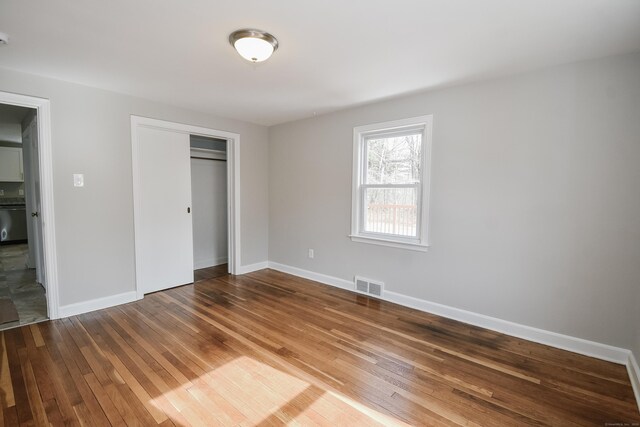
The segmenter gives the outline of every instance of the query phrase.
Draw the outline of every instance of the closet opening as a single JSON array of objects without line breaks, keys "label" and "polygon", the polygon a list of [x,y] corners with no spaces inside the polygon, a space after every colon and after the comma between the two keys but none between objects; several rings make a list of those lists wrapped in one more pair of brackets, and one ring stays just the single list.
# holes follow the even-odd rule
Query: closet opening
[{"label": "closet opening", "polygon": [[190,135],[190,149],[193,237],[194,281],[208,279],[225,275],[229,273],[228,260],[228,242],[229,238],[227,180],[227,140],[197,135]]}]

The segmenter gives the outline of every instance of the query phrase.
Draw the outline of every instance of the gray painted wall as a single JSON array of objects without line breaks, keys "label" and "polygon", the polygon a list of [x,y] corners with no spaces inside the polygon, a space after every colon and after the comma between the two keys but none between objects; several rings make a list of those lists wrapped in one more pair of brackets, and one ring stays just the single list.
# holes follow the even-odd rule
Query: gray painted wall
[{"label": "gray painted wall", "polygon": [[635,304],[636,310],[636,319],[632,323],[632,325],[635,329],[635,338],[632,344],[631,349],[635,356],[636,362],[640,364],[640,308],[639,310],[640,304],[640,287],[639,285],[637,291],[636,306]]},{"label": "gray painted wall", "polygon": [[[349,280],[358,275],[384,281],[389,290],[514,322],[626,348],[637,342],[638,280],[640,276],[640,120],[640,54],[635,54],[574,64],[496,80],[403,97],[269,128],[269,260]],[[434,114],[430,224],[431,250],[422,253],[349,241],[351,207],[352,127],[427,114]],[[307,259],[307,248],[315,248],[315,259]]]},{"label": "gray painted wall", "polygon": [[[211,116],[107,91],[7,70],[0,68],[0,90],[47,98],[51,100],[53,157],[54,163],[54,197],[56,220],[58,267],[60,287],[60,305],[66,305],[134,290],[134,246],[130,114],[214,128],[241,134],[241,212],[242,218],[241,265],[267,260],[268,212],[268,177],[268,130],[264,127]],[[85,188],[73,188],[72,173],[85,173]]]},{"label": "gray painted wall", "polygon": [[17,144],[21,144],[22,138],[20,122],[7,123],[7,122],[0,121],[0,141],[12,143]]},{"label": "gray painted wall", "polygon": [[191,148],[198,148],[212,150],[221,151],[226,152],[227,148],[227,141],[222,139],[207,137],[196,135],[190,135],[190,144]]}]

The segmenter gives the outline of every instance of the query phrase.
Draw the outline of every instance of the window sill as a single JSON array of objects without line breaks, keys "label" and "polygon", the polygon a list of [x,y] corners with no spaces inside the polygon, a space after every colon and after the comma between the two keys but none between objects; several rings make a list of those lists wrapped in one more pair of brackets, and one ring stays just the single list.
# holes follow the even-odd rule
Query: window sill
[{"label": "window sill", "polygon": [[429,245],[399,241],[392,240],[358,235],[349,235],[352,241],[361,243],[365,243],[384,246],[392,247],[396,248],[409,250],[423,252],[427,252],[429,248]]}]

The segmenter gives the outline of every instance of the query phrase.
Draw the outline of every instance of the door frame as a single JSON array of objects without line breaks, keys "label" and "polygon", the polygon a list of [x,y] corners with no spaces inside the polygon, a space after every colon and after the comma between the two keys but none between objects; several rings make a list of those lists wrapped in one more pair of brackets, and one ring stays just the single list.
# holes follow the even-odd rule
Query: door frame
[{"label": "door frame", "polygon": [[141,275],[140,266],[137,260],[141,258],[139,240],[139,232],[142,219],[140,215],[140,197],[141,193],[140,174],[140,160],[138,135],[137,128],[145,127],[165,130],[192,135],[197,135],[227,140],[227,183],[228,237],[228,257],[229,273],[236,275],[240,266],[240,229],[240,134],[197,126],[144,117],[131,115],[132,166],[133,178],[134,220],[134,235],[136,280],[135,287],[138,300],[144,297],[144,292],[138,284],[138,280]]},{"label": "door frame", "polygon": [[36,97],[0,91],[0,103],[36,109],[37,113],[38,146],[39,150],[38,163],[40,173],[41,218],[43,231],[42,239],[46,286],[46,295],[48,314],[49,319],[59,319],[59,288],[58,283],[56,241],[54,206],[53,165],[53,158],[51,132],[50,100],[43,98]]}]

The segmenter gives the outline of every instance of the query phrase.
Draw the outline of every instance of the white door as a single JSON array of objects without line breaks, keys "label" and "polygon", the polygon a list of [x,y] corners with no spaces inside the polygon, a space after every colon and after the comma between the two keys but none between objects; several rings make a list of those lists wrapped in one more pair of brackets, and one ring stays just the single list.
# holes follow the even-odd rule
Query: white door
[{"label": "white door", "polygon": [[196,269],[209,267],[227,263],[228,259],[227,254],[227,168],[226,161],[222,159],[204,158],[191,158],[191,165],[193,216],[194,265]]},{"label": "white door", "polygon": [[34,210],[31,217],[33,222],[34,237],[36,241],[28,243],[35,246],[36,267],[37,281],[43,285],[46,290],[46,282],[44,264],[43,241],[42,242],[43,228],[41,210],[41,185],[40,178],[39,155],[38,135],[37,118],[35,118],[30,125],[30,133],[31,137],[30,152],[31,157],[30,162],[31,199]]},{"label": "white door", "polygon": [[138,202],[136,216],[136,248],[138,268],[138,288],[145,294],[193,282],[193,253],[191,203],[190,147],[188,134],[141,126],[137,128],[138,142],[137,161],[139,184],[137,191]]},{"label": "white door", "polygon": [[31,214],[36,211],[34,199],[32,193],[32,175],[31,170],[32,166],[31,149],[31,126],[26,126],[22,134],[23,163],[24,177],[25,200],[28,244],[28,248],[27,267],[31,269],[36,269],[37,267],[35,236],[34,226],[35,222]]},{"label": "white door", "polygon": [[26,193],[27,220],[29,256],[27,264],[29,268],[36,268],[36,280],[46,288],[44,261],[43,244],[42,240],[43,232],[41,209],[39,154],[38,135],[37,119],[35,116],[32,121],[25,129],[23,133],[23,150],[24,172],[24,181]]}]

